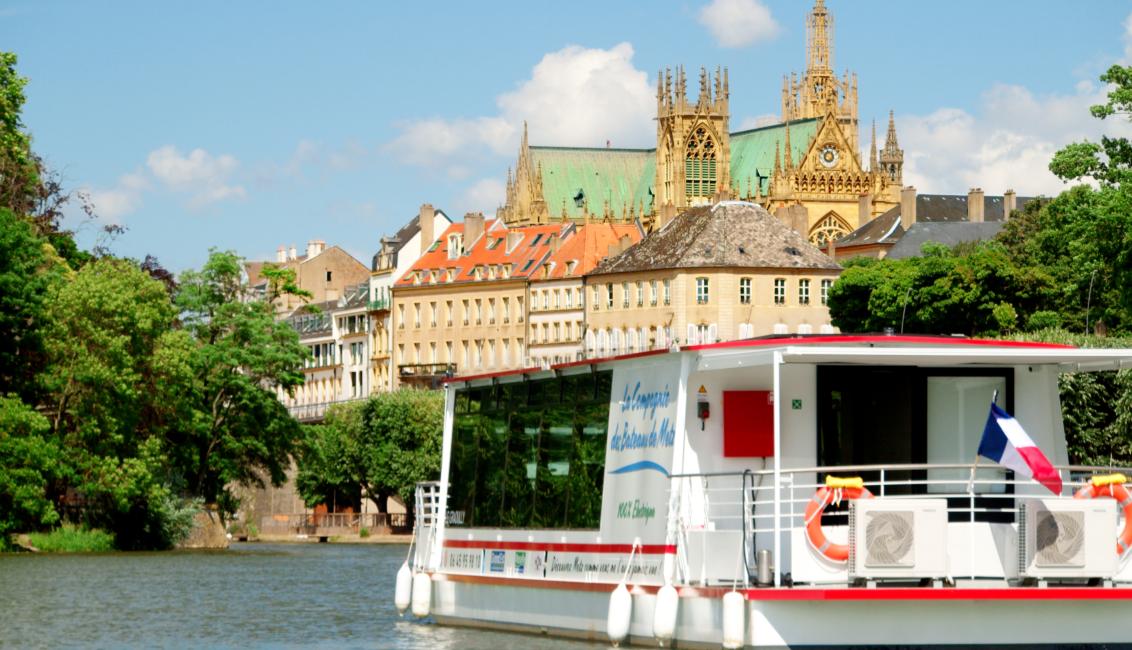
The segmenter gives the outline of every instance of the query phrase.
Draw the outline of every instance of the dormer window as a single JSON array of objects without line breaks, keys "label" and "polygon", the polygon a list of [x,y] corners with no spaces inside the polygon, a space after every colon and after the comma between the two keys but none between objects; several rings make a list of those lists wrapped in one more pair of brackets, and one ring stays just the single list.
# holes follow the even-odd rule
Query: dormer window
[{"label": "dormer window", "polygon": [[577,260],[568,260],[567,263],[566,272],[569,276],[573,274],[577,265]]},{"label": "dormer window", "polygon": [[456,267],[451,267],[446,270],[446,277],[445,281],[449,283],[453,281],[457,271]]},{"label": "dormer window", "polygon": [[438,277],[437,271],[433,270],[429,270],[429,282],[434,285],[437,281],[437,275]]},{"label": "dormer window", "polygon": [[493,265],[487,267],[488,273],[488,279],[494,280],[496,277],[496,267]]},{"label": "dormer window", "polygon": [[417,271],[413,273],[412,280],[414,285],[419,285],[421,281],[421,271]]},{"label": "dormer window", "polygon": [[473,277],[476,281],[483,279],[483,267],[477,265],[473,270]]},{"label": "dormer window", "polygon": [[461,238],[459,234],[451,234],[448,238],[448,259],[457,259],[461,252]]},{"label": "dormer window", "polygon": [[502,278],[508,278],[511,276],[512,268],[512,263],[507,263],[502,266]]}]

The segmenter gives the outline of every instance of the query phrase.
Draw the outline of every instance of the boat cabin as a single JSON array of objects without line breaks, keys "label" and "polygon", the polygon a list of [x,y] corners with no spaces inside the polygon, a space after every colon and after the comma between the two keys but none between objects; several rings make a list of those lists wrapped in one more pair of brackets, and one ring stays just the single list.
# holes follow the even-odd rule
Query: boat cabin
[{"label": "boat cabin", "polygon": [[[418,531],[418,543],[430,553],[425,564],[440,572],[563,581],[616,582],[628,575],[639,584],[716,585],[850,585],[885,581],[976,582],[1003,586],[1025,580],[1132,579],[1116,551],[1117,504],[1111,499],[1089,501],[1095,508],[1058,510],[1096,469],[1069,466],[1058,391],[1060,373],[1132,368],[1132,350],[1089,350],[1039,343],[973,340],[953,337],[824,335],[807,337],[774,337],[642,353],[509,373],[457,378],[447,382],[443,464],[439,481],[418,491],[418,511],[428,525]],[[1014,419],[1060,473],[1065,488],[1056,500],[1047,488],[976,455],[993,400]],[[1082,551],[1061,534],[1075,526],[1084,531]]]}]

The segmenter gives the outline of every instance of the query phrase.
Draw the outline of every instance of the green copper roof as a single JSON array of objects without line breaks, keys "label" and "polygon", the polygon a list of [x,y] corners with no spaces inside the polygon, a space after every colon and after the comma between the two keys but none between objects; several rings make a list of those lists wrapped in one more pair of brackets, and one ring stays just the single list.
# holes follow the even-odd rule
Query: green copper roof
[{"label": "green copper roof", "polygon": [[[607,199],[616,218],[620,218],[633,205],[639,210],[643,202],[646,213],[651,211],[653,200],[652,186],[655,180],[656,160],[655,149],[610,149],[531,146],[530,150],[534,167],[541,165],[543,176],[543,194],[552,218],[560,215],[564,205],[569,218],[581,219],[584,211],[575,199],[580,196],[588,205],[591,214],[600,216]],[[752,189],[757,175],[761,182],[760,192],[765,194],[774,163],[776,146],[785,146],[786,125],[780,124],[730,134],[732,184],[745,194],[749,177]],[[790,123],[790,136],[794,163],[800,162],[816,132],[819,121],[812,119]]]},{"label": "green copper roof", "polygon": [[543,176],[543,195],[552,218],[560,215],[564,205],[569,218],[583,218],[583,209],[576,200],[580,193],[591,214],[600,216],[607,199],[614,214],[618,217],[633,204],[639,210],[643,200],[646,212],[651,209],[652,199],[650,189],[655,177],[655,154],[653,150],[635,149],[600,149],[545,147],[530,147],[532,162],[536,167],[541,164]]},{"label": "green copper roof", "polygon": [[[752,190],[756,181],[756,172],[761,181],[760,193],[764,195],[768,189],[769,178],[773,170],[776,147],[783,147],[785,143],[786,124],[779,124],[755,129],[730,134],[731,164],[731,175],[732,183],[739,188],[740,193],[745,194],[747,190],[749,177]],[[818,122],[815,118],[790,123],[790,137],[793,161],[796,164],[800,162],[817,130]]]}]

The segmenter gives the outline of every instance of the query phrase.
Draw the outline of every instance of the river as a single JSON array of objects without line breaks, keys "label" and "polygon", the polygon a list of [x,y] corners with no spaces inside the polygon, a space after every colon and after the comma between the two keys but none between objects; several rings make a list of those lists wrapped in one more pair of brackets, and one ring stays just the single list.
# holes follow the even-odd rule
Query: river
[{"label": "river", "polygon": [[399,618],[392,604],[394,578],[407,549],[399,545],[271,544],[234,544],[228,551],[54,555],[50,554],[0,554],[0,648],[321,648],[502,650],[509,647],[541,650],[581,650],[606,646],[540,637],[444,627]]}]

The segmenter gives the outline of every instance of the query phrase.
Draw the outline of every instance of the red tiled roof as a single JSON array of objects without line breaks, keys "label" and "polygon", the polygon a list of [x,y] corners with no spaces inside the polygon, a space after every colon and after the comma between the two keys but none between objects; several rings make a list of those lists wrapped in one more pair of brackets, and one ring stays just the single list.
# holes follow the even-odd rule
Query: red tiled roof
[{"label": "red tiled roof", "polygon": [[[404,287],[431,284],[428,272],[437,271],[437,284],[456,284],[476,281],[474,272],[477,267],[485,267],[480,281],[491,281],[487,269],[511,265],[509,277],[497,272],[494,280],[526,278],[534,274],[541,266],[550,253],[549,239],[552,234],[559,234],[572,228],[571,224],[557,224],[508,228],[498,219],[485,220],[484,235],[474,242],[464,242],[465,252],[449,260],[448,242],[450,234],[464,234],[465,222],[454,223],[445,230],[435,245],[427,251],[395,282],[395,286]],[[522,239],[509,248],[507,240],[509,235],[522,234]],[[426,273],[419,283],[414,283],[414,276],[418,271]],[[447,281],[449,269],[456,269],[451,282]]]},{"label": "red tiled roof", "polygon": [[[603,259],[608,255],[610,245],[616,245],[623,236],[629,236],[631,244],[635,244],[641,240],[641,232],[635,224],[616,224],[595,223],[579,226],[573,234],[561,244],[558,251],[548,260],[554,264],[551,272],[545,279],[560,279],[570,277],[579,277],[590,272]],[[570,260],[577,262],[571,273],[567,273]]]}]

